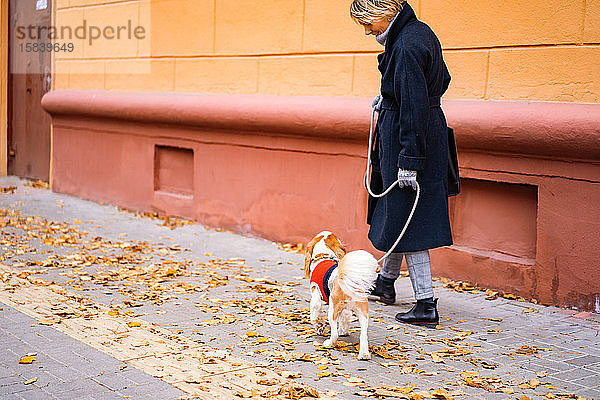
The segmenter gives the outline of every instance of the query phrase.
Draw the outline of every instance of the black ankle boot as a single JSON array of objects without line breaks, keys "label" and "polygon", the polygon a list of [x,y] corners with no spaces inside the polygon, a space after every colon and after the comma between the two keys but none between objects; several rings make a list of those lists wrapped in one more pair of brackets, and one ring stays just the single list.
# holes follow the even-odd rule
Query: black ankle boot
[{"label": "black ankle boot", "polygon": [[373,296],[379,297],[379,300],[383,303],[387,305],[391,305],[395,303],[396,294],[394,285],[395,279],[388,278],[378,275],[375,285],[373,289],[370,294]]},{"label": "black ankle boot", "polygon": [[439,315],[437,309],[437,299],[429,298],[428,299],[418,300],[414,307],[406,313],[398,313],[395,318],[397,321],[410,324],[423,325],[430,327],[435,327],[439,321]]}]

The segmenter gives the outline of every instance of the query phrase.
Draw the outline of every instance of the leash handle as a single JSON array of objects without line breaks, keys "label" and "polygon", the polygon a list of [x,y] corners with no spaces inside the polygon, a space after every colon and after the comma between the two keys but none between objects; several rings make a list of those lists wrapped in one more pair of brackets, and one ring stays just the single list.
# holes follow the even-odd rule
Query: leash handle
[{"label": "leash handle", "polygon": [[[373,145],[374,122],[376,109],[373,106],[371,116],[369,138],[369,143],[366,169],[364,177],[364,184],[367,191],[372,197],[381,198],[387,194],[398,184],[398,180],[394,181],[385,191],[380,194],[376,194],[371,191],[370,184],[369,172],[372,164],[371,159],[371,153]],[[416,181],[416,197],[412,209],[402,230],[394,244],[378,261],[378,263],[382,263],[395,249],[404,235],[412,219],[418,203],[421,189],[419,183]]]}]

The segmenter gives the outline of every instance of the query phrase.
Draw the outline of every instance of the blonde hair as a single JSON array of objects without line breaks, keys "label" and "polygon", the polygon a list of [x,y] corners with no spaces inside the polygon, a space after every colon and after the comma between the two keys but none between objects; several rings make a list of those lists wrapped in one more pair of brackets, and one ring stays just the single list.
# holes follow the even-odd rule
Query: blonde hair
[{"label": "blonde hair", "polygon": [[363,25],[368,25],[372,23],[386,18],[391,21],[396,14],[401,11],[406,0],[353,0],[350,7],[350,17],[356,22]]}]

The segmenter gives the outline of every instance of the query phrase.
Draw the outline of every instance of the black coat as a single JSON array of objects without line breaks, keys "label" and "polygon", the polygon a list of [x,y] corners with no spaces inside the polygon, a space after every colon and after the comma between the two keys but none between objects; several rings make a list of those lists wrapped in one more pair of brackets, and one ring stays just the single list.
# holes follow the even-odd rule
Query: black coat
[{"label": "black coat", "polygon": [[[378,56],[380,71],[382,75],[381,86],[383,105],[378,117],[375,144],[372,154],[371,188],[376,193],[380,193],[397,179],[398,168],[417,171],[417,180],[421,187],[421,196],[413,218],[404,236],[394,252],[407,252],[418,251],[452,244],[452,240],[448,213],[447,184],[448,152],[447,125],[444,114],[440,106],[440,97],[448,88],[450,77],[443,59],[440,42],[431,29],[424,23],[418,20],[412,8],[407,3],[391,25],[384,52]],[[382,251],[388,251],[396,240],[404,225],[412,207],[416,193],[411,187],[395,188],[383,198],[369,198],[368,222],[370,226],[369,238],[375,247]]]}]

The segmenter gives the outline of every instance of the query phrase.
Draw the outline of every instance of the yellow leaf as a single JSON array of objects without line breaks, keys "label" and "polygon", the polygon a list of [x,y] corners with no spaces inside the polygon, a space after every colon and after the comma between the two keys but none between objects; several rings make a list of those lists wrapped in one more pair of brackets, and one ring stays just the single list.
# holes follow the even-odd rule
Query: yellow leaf
[{"label": "yellow leaf", "polygon": [[364,380],[360,378],[354,377],[349,377],[347,380],[348,382],[353,383],[364,383]]},{"label": "yellow leaf", "polygon": [[132,321],[127,323],[128,327],[140,327],[141,325],[141,323],[136,321]]},{"label": "yellow leaf", "polygon": [[112,310],[108,311],[108,315],[111,316],[115,316],[119,315],[119,310],[114,309],[110,309]]},{"label": "yellow leaf", "polygon": [[318,373],[317,376],[322,378],[323,377],[327,377],[331,376],[332,373],[329,371],[324,371],[326,372]]},{"label": "yellow leaf", "polygon": [[453,400],[453,396],[448,392],[446,390],[439,388],[441,389],[437,389],[430,393],[434,396],[434,397],[445,400]]},{"label": "yellow leaf", "polygon": [[536,378],[529,380],[529,385],[534,389],[538,386],[540,385],[540,380]]},{"label": "yellow leaf", "polygon": [[287,371],[282,371],[281,374],[284,378],[297,378],[301,376],[301,374],[297,372]]},{"label": "yellow leaf", "polygon": [[28,385],[33,383],[37,381],[37,377],[35,377],[33,378],[28,380],[23,383],[26,385]]},{"label": "yellow leaf", "polygon": [[250,331],[246,333],[246,336],[249,337],[255,337],[259,335],[256,332]]},{"label": "yellow leaf", "polygon": [[255,382],[261,385],[270,386],[272,386],[278,384],[279,382],[277,379],[273,378],[271,379],[259,379]]},{"label": "yellow leaf", "polygon": [[20,364],[30,364],[34,362],[35,361],[35,357],[31,356],[25,356],[21,358],[20,358],[18,362]]},{"label": "yellow leaf", "polygon": [[326,365],[319,365],[317,368],[320,370],[325,370],[329,367]]}]

